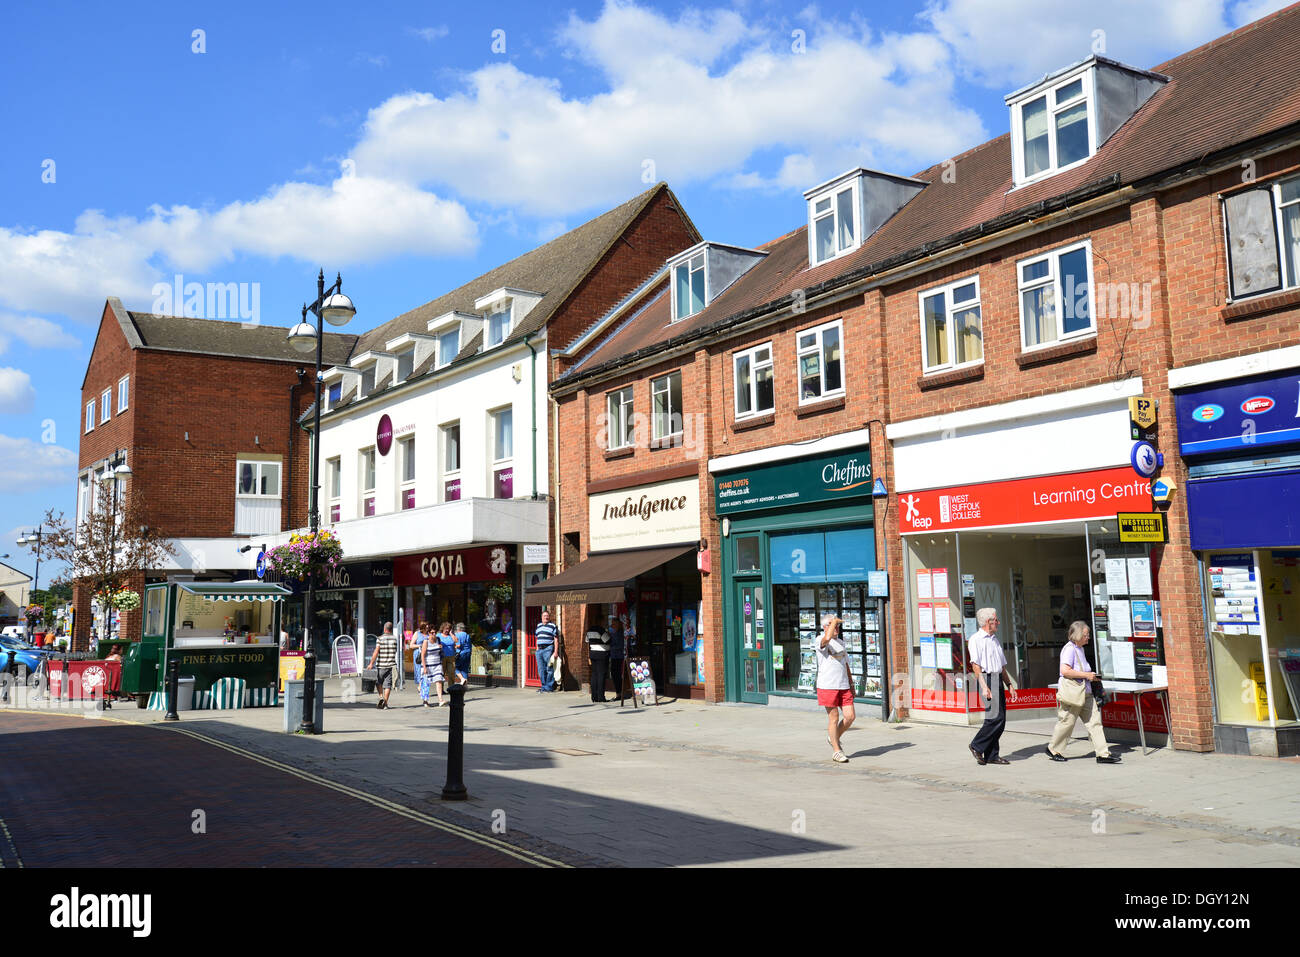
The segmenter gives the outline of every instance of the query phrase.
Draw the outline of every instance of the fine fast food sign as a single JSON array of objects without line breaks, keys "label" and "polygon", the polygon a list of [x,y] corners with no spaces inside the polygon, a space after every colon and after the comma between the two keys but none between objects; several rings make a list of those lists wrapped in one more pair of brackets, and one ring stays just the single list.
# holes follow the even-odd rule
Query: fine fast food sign
[{"label": "fine fast food sign", "polygon": [[1152,503],[1149,480],[1140,479],[1127,467],[1113,468],[897,494],[902,533],[1109,518],[1121,511],[1151,511]]}]

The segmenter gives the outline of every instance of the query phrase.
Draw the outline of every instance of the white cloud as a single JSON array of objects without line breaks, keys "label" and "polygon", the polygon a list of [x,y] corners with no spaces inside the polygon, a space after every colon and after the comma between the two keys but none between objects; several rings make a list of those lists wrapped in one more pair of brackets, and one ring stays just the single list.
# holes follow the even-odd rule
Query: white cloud
[{"label": "white cloud", "polygon": [[37,443],[28,439],[0,435],[0,491],[15,493],[35,492],[52,487],[71,486],[75,476],[77,461],[76,453],[60,446]]},{"label": "white cloud", "polygon": [[[1098,53],[1140,68],[1149,68],[1179,52],[1190,50],[1230,30],[1225,0],[1093,0],[1085,4],[1043,4],[1041,0],[933,0],[921,16],[956,53],[964,74],[1004,93],[1032,83],[1045,74]],[[1248,0],[1239,6],[1263,6],[1270,0]]]},{"label": "white cloud", "polygon": [[440,26],[419,28],[407,27],[406,32],[411,35],[417,36],[431,43],[448,35],[450,31],[446,25],[438,25]]},{"label": "white cloud", "polygon": [[23,316],[0,312],[0,354],[5,351],[14,339],[18,340],[33,348],[76,348],[80,345],[79,341],[53,322],[36,316]]},{"label": "white cloud", "polygon": [[87,210],[77,219],[72,233],[53,230],[25,232],[0,227],[0,305],[16,310],[64,315],[88,323],[98,322],[106,298],[146,299],[154,283],[165,277],[162,263],[183,271],[204,271],[243,254],[336,262],[342,267],[401,254],[454,255],[470,252],[478,242],[477,227],[461,203],[444,199],[407,183],[346,174],[325,185],[291,182],[276,186],[258,200],[234,202],[211,211],[187,206],[151,207],[146,217],[124,216],[111,218],[96,210]]},{"label": "white cloud", "polygon": [[1231,17],[1234,26],[1240,26],[1254,21],[1279,10],[1291,4],[1295,0],[1239,0],[1233,7]]},{"label": "white cloud", "polygon": [[416,91],[395,96],[372,110],[354,155],[361,173],[419,184],[443,183],[467,198],[551,218],[620,201],[645,184],[646,161],[652,161],[654,178],[679,183],[720,177],[736,186],[773,181],[747,168],[759,153],[774,153],[780,185],[804,188],[851,165],[866,164],[906,174],[978,142],[986,136],[977,114],[955,102],[950,50],[932,34],[875,35],[863,28],[819,22],[808,12],[806,53],[794,53],[785,28],[761,32],[732,11],[688,12],[676,20],[624,2],[608,2],[593,22],[573,16],[559,35],[570,55],[596,67],[608,88],[587,98],[567,97],[556,80],[523,72],[511,63],[491,63],[465,76],[462,90],[443,97]]},{"label": "white cloud", "polygon": [[0,366],[0,413],[25,413],[30,411],[35,395],[29,374],[19,369]]}]

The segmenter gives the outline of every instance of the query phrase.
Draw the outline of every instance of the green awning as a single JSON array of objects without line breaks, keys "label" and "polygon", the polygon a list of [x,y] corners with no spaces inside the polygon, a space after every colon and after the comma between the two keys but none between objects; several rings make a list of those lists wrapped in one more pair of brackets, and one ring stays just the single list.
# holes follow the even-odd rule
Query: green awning
[{"label": "green awning", "polygon": [[268,601],[277,602],[292,594],[289,590],[278,584],[251,580],[236,582],[177,582],[181,590],[207,600],[228,602],[235,601]]}]

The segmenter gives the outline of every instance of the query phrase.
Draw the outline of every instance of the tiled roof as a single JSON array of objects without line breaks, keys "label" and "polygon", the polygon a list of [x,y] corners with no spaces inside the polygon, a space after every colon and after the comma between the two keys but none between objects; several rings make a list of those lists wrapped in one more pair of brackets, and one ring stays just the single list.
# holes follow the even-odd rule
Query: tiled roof
[{"label": "tiled roof", "polygon": [[[149,313],[127,312],[128,317],[139,336],[141,348],[244,358],[305,363],[314,362],[314,353],[304,354],[296,351],[287,340],[288,327],[243,324],[238,322],[158,315]],[[323,362],[331,366],[346,361],[357,339],[355,335],[334,333],[326,331],[322,346]]]},{"label": "tiled roof", "polygon": [[589,374],[604,366],[704,334],[768,305],[778,309],[794,291],[871,274],[898,262],[950,244],[963,234],[997,230],[1065,197],[1102,193],[1196,164],[1215,153],[1246,144],[1300,122],[1300,4],[1294,5],[1157,66],[1154,70],[1171,78],[1081,166],[1014,190],[1009,133],[915,174],[928,185],[850,255],[808,269],[806,225],[767,245],[770,254],[699,314],[670,326],[667,305],[656,304],[622,326],[560,380]]},{"label": "tiled roof", "polygon": [[[384,343],[404,333],[425,333],[428,321],[451,311],[475,313],[474,302],[499,288],[510,287],[542,294],[543,298],[534,306],[525,319],[512,330],[507,342],[515,341],[539,330],[598,262],[611,246],[660,191],[667,191],[666,183],[660,183],[645,192],[578,227],[472,280],[444,295],[397,317],[361,336],[356,352],[383,348]],[[462,344],[462,357],[478,347],[476,340]]]}]

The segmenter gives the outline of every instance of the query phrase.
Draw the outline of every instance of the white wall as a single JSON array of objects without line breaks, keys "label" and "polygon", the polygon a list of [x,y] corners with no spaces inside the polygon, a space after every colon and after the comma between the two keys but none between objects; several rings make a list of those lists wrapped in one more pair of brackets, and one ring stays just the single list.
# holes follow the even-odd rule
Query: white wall
[{"label": "white wall", "polygon": [[[537,422],[537,496],[547,495],[547,395],[545,338],[532,342],[537,351],[536,380],[530,351],[521,345],[491,351],[479,362],[449,375],[445,374],[396,393],[326,417],[322,422],[321,471],[321,524],[329,525],[328,458],[341,458],[340,523],[361,519],[359,451],[375,444],[380,418],[387,413],[394,429],[394,443],[387,457],[376,454],[375,518],[401,511],[399,494],[401,458],[397,441],[413,433],[416,445],[416,512],[442,501],[441,426],[459,420],[461,427],[461,500],[493,498],[489,411],[509,405],[513,410],[513,447],[514,497],[532,498],[533,448],[530,384],[535,387]],[[521,380],[516,382],[511,371],[518,364]]]}]

